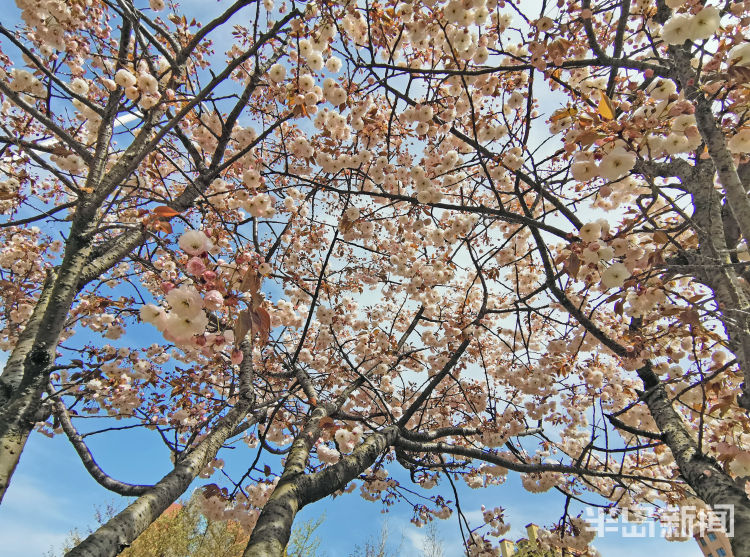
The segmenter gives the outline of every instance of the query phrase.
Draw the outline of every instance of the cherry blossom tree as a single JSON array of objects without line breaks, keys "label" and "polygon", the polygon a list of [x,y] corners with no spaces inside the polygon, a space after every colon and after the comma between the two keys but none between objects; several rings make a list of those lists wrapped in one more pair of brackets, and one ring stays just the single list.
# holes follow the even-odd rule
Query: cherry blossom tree
[{"label": "cherry blossom tree", "polygon": [[[750,438],[750,270],[749,129],[746,125],[750,76],[750,4],[688,0],[509,2],[502,0],[424,0],[420,2],[221,2],[210,6],[154,0],[16,0],[21,20],[16,29],[1,26],[1,197],[2,346],[9,356],[0,379],[0,497],[5,493],[31,430],[67,435],[89,473],[106,488],[138,499],[73,549],[68,555],[114,555],[131,542],[196,480],[222,468],[229,444],[245,472],[203,485],[200,498],[207,517],[237,520],[250,534],[245,556],[282,555],[298,510],[325,497],[358,489],[367,500],[412,504],[416,524],[461,513],[459,502],[428,490],[462,481],[472,489],[501,484],[512,470],[530,492],[560,491],[562,518],[540,534],[540,544],[588,554],[593,533],[567,511],[570,499],[603,501],[614,509],[734,508],[734,555],[750,555]],[[112,435],[136,426],[160,436],[173,454],[174,470],[152,485],[127,485],[101,470],[85,439],[92,434]],[[493,507],[466,537],[468,555],[491,555],[506,529],[502,507]],[[85,419],[95,415],[124,423],[92,432]],[[408,471],[411,487],[393,477],[397,467]]]}]

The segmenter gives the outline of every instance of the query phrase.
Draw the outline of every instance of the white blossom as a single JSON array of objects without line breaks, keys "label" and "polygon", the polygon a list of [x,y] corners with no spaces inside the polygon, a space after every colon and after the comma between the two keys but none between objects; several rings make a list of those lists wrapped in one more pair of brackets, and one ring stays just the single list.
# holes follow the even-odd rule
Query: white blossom
[{"label": "white blossom", "polygon": [[662,39],[668,44],[673,45],[681,45],[686,41],[690,39],[693,33],[691,16],[679,14],[670,18],[663,26],[661,34]]},{"label": "white blossom", "polygon": [[286,76],[286,69],[281,63],[277,63],[272,65],[268,72],[269,78],[273,81],[277,83],[283,81]]},{"label": "white blossom", "polygon": [[623,286],[625,281],[630,278],[631,274],[623,263],[616,262],[607,267],[601,275],[601,283],[606,290],[613,288],[618,288]]},{"label": "white blossom", "polygon": [[596,222],[592,222],[584,225],[579,231],[579,235],[583,241],[588,242],[593,242],[599,239],[601,236],[602,229],[600,223]]},{"label": "white blossom", "polygon": [[167,293],[166,298],[173,310],[181,317],[193,318],[202,313],[203,304],[203,300],[201,296],[193,286],[183,286],[178,288],[174,288]]},{"label": "white blossom", "polygon": [[338,73],[342,66],[342,61],[338,57],[332,56],[327,60],[325,65],[327,70],[333,73]]},{"label": "white blossom", "polygon": [[615,181],[621,178],[630,172],[635,165],[636,158],[634,154],[618,147],[614,149],[603,158],[599,165],[599,171],[602,177],[611,181]]},{"label": "white blossom", "polygon": [[700,40],[704,40],[708,39],[714,35],[718,29],[720,22],[720,14],[719,9],[715,6],[704,6],[700,11],[691,18],[691,38],[693,41]]},{"label": "white blossom", "polygon": [[178,241],[180,248],[187,253],[191,255],[199,255],[209,250],[211,246],[211,243],[207,236],[200,230],[188,230],[181,235]]},{"label": "white blossom", "polygon": [[132,73],[125,69],[119,69],[115,75],[114,82],[119,86],[125,88],[131,87],[135,85],[137,81],[136,77]]}]

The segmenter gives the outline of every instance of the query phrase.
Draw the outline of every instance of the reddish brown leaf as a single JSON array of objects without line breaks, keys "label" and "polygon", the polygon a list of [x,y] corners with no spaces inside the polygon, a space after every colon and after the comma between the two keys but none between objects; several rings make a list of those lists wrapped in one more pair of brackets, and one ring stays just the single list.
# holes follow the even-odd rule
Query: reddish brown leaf
[{"label": "reddish brown leaf", "polygon": [[625,292],[617,292],[617,293],[610,295],[604,302],[609,303],[622,298],[625,296]]},{"label": "reddish brown leaf", "polygon": [[65,156],[69,155],[73,153],[73,151],[62,145],[58,144],[52,149],[52,153],[58,156]]},{"label": "reddish brown leaf", "polygon": [[256,308],[256,314],[258,315],[260,322],[259,332],[264,339],[268,337],[270,333],[271,327],[271,320],[270,315],[266,309],[262,307]]},{"label": "reddish brown leaf", "polygon": [[216,496],[220,494],[221,490],[217,484],[214,483],[203,486],[203,489],[206,497]]},{"label": "reddish brown leaf", "polygon": [[158,206],[154,208],[152,212],[159,217],[164,218],[171,218],[180,214],[179,212],[175,210],[170,207],[162,205],[164,206]]},{"label": "reddish brown leaf", "polygon": [[594,142],[602,137],[600,134],[594,131],[587,130],[583,132],[576,137],[575,141],[585,147],[591,146]]},{"label": "reddish brown leaf", "polygon": [[154,223],[153,228],[158,231],[161,231],[168,234],[172,233],[173,229],[170,223],[165,221],[158,221]]},{"label": "reddish brown leaf", "polygon": [[263,295],[259,292],[253,292],[252,296],[251,297],[251,306],[253,310],[257,310],[262,304],[264,300],[264,299]]},{"label": "reddish brown leaf", "polygon": [[244,292],[248,292],[255,293],[259,292],[261,280],[259,276],[255,270],[251,268],[245,274],[243,278],[240,286],[240,290]]},{"label": "reddish brown leaf", "polygon": [[252,325],[252,319],[248,310],[242,310],[238,315],[237,319],[234,326],[235,344],[238,346],[244,340]]},{"label": "reddish brown leaf", "polygon": [[576,253],[571,253],[571,254],[567,261],[566,260],[565,268],[567,272],[572,278],[576,278],[581,266],[581,262],[579,258]]},{"label": "reddish brown leaf", "polygon": [[355,222],[355,221],[350,220],[346,215],[344,215],[339,224],[339,228],[341,232],[346,233],[352,228]]},{"label": "reddish brown leaf", "polygon": [[728,74],[729,78],[740,83],[745,83],[750,82],[750,66],[732,65],[728,68]]},{"label": "reddish brown leaf", "polygon": [[692,325],[700,325],[700,321],[698,312],[693,309],[686,309],[680,314],[680,318],[684,323]]},{"label": "reddish brown leaf", "polygon": [[717,410],[722,417],[723,417],[734,404],[734,400],[730,397],[729,398],[725,397],[715,404],[710,407],[709,413],[713,413]]},{"label": "reddish brown leaf", "polygon": [[250,316],[251,322],[251,329],[254,334],[260,332],[261,326],[261,320],[259,315],[254,311],[248,310]]}]

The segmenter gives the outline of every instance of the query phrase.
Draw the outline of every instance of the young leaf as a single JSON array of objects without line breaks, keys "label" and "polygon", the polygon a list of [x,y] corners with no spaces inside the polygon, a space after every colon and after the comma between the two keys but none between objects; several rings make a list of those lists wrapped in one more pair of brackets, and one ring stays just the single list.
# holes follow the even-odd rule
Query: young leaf
[{"label": "young leaf", "polygon": [[554,123],[567,117],[575,117],[578,112],[577,108],[572,106],[568,106],[557,110],[553,112],[550,118],[550,122]]},{"label": "young leaf", "polygon": [[164,218],[171,218],[180,214],[179,212],[170,207],[162,205],[163,206],[158,206],[154,208],[153,213],[159,217]]},{"label": "young leaf", "polygon": [[241,291],[246,292],[257,293],[260,288],[260,280],[258,275],[255,270],[251,268],[245,274],[242,280],[240,287]]},{"label": "young leaf", "polygon": [[262,307],[256,308],[256,313],[260,321],[260,325],[259,330],[262,338],[266,338],[269,336],[271,328],[271,320],[270,315],[266,309]]},{"label": "young leaf", "polygon": [[611,101],[607,95],[602,91],[600,91],[600,101],[598,107],[598,112],[604,119],[609,120],[614,120],[616,116],[614,107]]},{"label": "young leaf", "polygon": [[235,343],[238,345],[244,340],[251,327],[252,319],[248,310],[242,310],[238,315],[234,328]]}]

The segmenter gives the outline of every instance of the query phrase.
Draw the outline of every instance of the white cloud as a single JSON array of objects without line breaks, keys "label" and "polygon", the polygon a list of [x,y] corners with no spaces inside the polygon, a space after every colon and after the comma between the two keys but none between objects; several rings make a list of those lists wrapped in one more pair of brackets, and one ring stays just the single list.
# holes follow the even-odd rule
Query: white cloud
[{"label": "white cloud", "polygon": [[416,554],[420,553],[423,547],[426,537],[424,531],[416,528],[408,528],[404,533],[407,540],[411,547],[412,552]]},{"label": "white cloud", "polygon": [[3,541],[3,557],[27,557],[31,555],[41,555],[53,548],[58,552],[68,533],[67,523],[69,518],[61,509],[65,508],[65,499],[41,490],[27,479],[15,476],[3,502],[0,524],[0,537]]},{"label": "white cloud", "polygon": [[26,477],[14,477],[3,503],[3,511],[12,517],[33,516],[52,521],[65,520],[68,516],[58,509],[66,501],[52,493],[43,491]]}]

